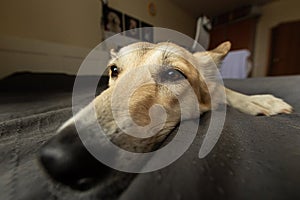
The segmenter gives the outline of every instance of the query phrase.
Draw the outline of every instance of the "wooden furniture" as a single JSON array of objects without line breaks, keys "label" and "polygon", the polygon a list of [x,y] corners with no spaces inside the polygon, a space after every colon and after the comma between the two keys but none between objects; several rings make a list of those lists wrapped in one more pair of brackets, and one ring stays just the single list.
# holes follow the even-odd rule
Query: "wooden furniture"
[{"label": "wooden furniture", "polygon": [[289,75],[300,74],[300,61],[299,57],[300,55],[299,51],[300,47],[300,20],[291,22],[280,24],[272,29],[271,34],[270,54],[268,71],[268,75]]},{"label": "wooden furniture", "polygon": [[214,48],[219,44],[223,42],[228,40],[232,42],[232,50],[244,49],[248,49],[250,52],[254,52],[254,43],[256,27],[258,17],[252,17],[250,18],[233,22],[229,22],[225,24],[214,26],[214,27],[211,32],[210,37],[211,38],[209,48],[210,46],[210,49]]}]

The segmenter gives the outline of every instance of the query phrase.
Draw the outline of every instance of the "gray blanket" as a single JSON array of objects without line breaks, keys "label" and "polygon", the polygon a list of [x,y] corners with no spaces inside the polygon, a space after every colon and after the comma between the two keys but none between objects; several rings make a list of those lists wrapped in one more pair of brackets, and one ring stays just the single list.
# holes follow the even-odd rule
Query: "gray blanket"
[{"label": "gray blanket", "polygon": [[[225,125],[221,137],[211,153],[203,159],[197,158],[202,139],[201,135],[209,123],[209,112],[201,118],[199,133],[189,150],[178,160],[164,169],[150,173],[137,175],[133,174],[118,172],[99,183],[97,187],[84,192],[76,191],[52,181],[41,169],[36,159],[36,153],[43,143],[49,139],[63,122],[71,116],[71,91],[74,78],[60,75],[42,75],[22,74],[0,81],[0,156],[0,199],[6,200],[25,199],[73,199],[199,199],[300,199],[300,76],[269,78],[260,78],[241,80],[226,80],[225,84],[230,88],[249,94],[270,93],[282,98],[293,106],[295,110],[291,115],[280,115],[271,117],[259,116],[255,117],[246,115],[232,108],[228,108]],[[100,91],[106,87],[106,79],[102,79]]]}]

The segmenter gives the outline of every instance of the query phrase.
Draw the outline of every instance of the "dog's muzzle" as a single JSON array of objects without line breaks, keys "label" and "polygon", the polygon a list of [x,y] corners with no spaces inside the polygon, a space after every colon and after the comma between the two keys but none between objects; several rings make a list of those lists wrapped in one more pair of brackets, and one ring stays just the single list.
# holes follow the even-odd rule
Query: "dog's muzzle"
[{"label": "dog's muzzle", "polygon": [[75,124],[73,123],[64,128],[41,148],[38,155],[40,162],[47,173],[54,179],[64,184],[68,185],[74,189],[81,190],[86,190],[94,186],[98,181],[102,179],[107,175],[110,170],[110,168],[104,165],[91,155],[88,151],[84,146],[79,137],[76,130]]}]

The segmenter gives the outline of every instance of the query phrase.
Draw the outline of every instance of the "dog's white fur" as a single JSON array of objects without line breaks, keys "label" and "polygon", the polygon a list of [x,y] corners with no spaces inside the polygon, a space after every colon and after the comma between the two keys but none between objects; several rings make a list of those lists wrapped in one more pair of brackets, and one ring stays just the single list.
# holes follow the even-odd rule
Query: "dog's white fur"
[{"label": "dog's white fur", "polygon": [[[118,52],[112,51],[112,57],[108,64],[109,68],[115,67],[119,71],[115,74],[110,73],[109,88],[96,97],[92,103],[95,105],[98,121],[105,131],[110,140],[124,149],[136,152],[152,151],[156,144],[161,142],[180,121],[181,111],[177,98],[181,97],[185,105],[186,110],[192,114],[186,118],[198,117],[202,113],[214,109],[217,105],[211,104],[211,94],[209,94],[209,89],[225,89],[226,95],[226,102],[218,102],[225,103],[245,113],[252,115],[262,114],[267,116],[274,115],[281,113],[291,113],[293,108],[282,100],[271,95],[256,95],[250,96],[239,93],[226,88],[211,81],[210,77],[214,77],[216,69],[212,66],[219,65],[230,49],[230,42],[223,43],[215,49],[211,51],[199,52],[192,54],[183,48],[171,43],[163,43],[153,44],[152,43],[137,43],[124,47]],[[163,128],[158,130],[157,134],[147,138],[134,137],[126,134],[133,122],[140,126],[147,126],[151,121],[149,114],[149,109],[156,104],[162,105],[167,114]],[[131,96],[128,107],[131,119],[128,121],[128,115],[122,112],[124,108],[122,92],[126,93],[127,88],[126,80],[128,84],[137,80],[141,81],[145,84],[135,90]],[[180,71],[185,77],[187,82],[180,78],[163,82],[169,86],[165,88],[157,82],[161,74],[165,73],[169,69],[175,69]],[[186,94],[187,87],[192,87],[197,98],[201,113],[194,113],[194,110],[189,109],[192,101],[190,96]],[[121,122],[116,123],[112,113],[111,103],[113,94],[117,98],[119,97],[119,101],[115,101],[113,106],[121,117]],[[61,129],[76,119],[81,120],[84,110],[75,115],[73,119],[69,120]],[[114,93],[121,84],[123,89],[116,94]]]}]

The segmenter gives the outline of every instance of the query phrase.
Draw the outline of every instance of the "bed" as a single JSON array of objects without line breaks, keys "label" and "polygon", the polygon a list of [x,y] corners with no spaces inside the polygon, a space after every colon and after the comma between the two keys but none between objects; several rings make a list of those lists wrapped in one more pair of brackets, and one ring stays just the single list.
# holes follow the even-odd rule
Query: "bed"
[{"label": "bed", "polygon": [[[244,114],[232,108],[228,108],[223,132],[217,144],[209,155],[203,159],[198,159],[198,153],[203,137],[200,136],[209,122],[210,113],[205,114],[200,121],[199,133],[190,148],[184,155],[171,165],[158,171],[144,174],[131,174],[116,171],[113,175],[99,183],[97,187],[84,191],[77,191],[54,182],[44,173],[36,159],[36,152],[55,132],[60,125],[71,116],[71,100],[72,88],[75,77],[62,74],[45,74],[19,73],[0,80],[0,162],[0,199],[6,200],[25,199],[31,200],[38,199],[52,200],[57,199],[129,199],[223,199],[300,199],[300,76],[255,78],[240,80],[225,80],[225,86],[249,94],[270,93],[282,98],[294,107],[294,112],[290,115],[279,115],[271,117],[259,116],[255,117]],[[107,87],[107,77],[103,77],[100,82],[98,93]],[[85,77],[90,80],[96,77]]]}]

